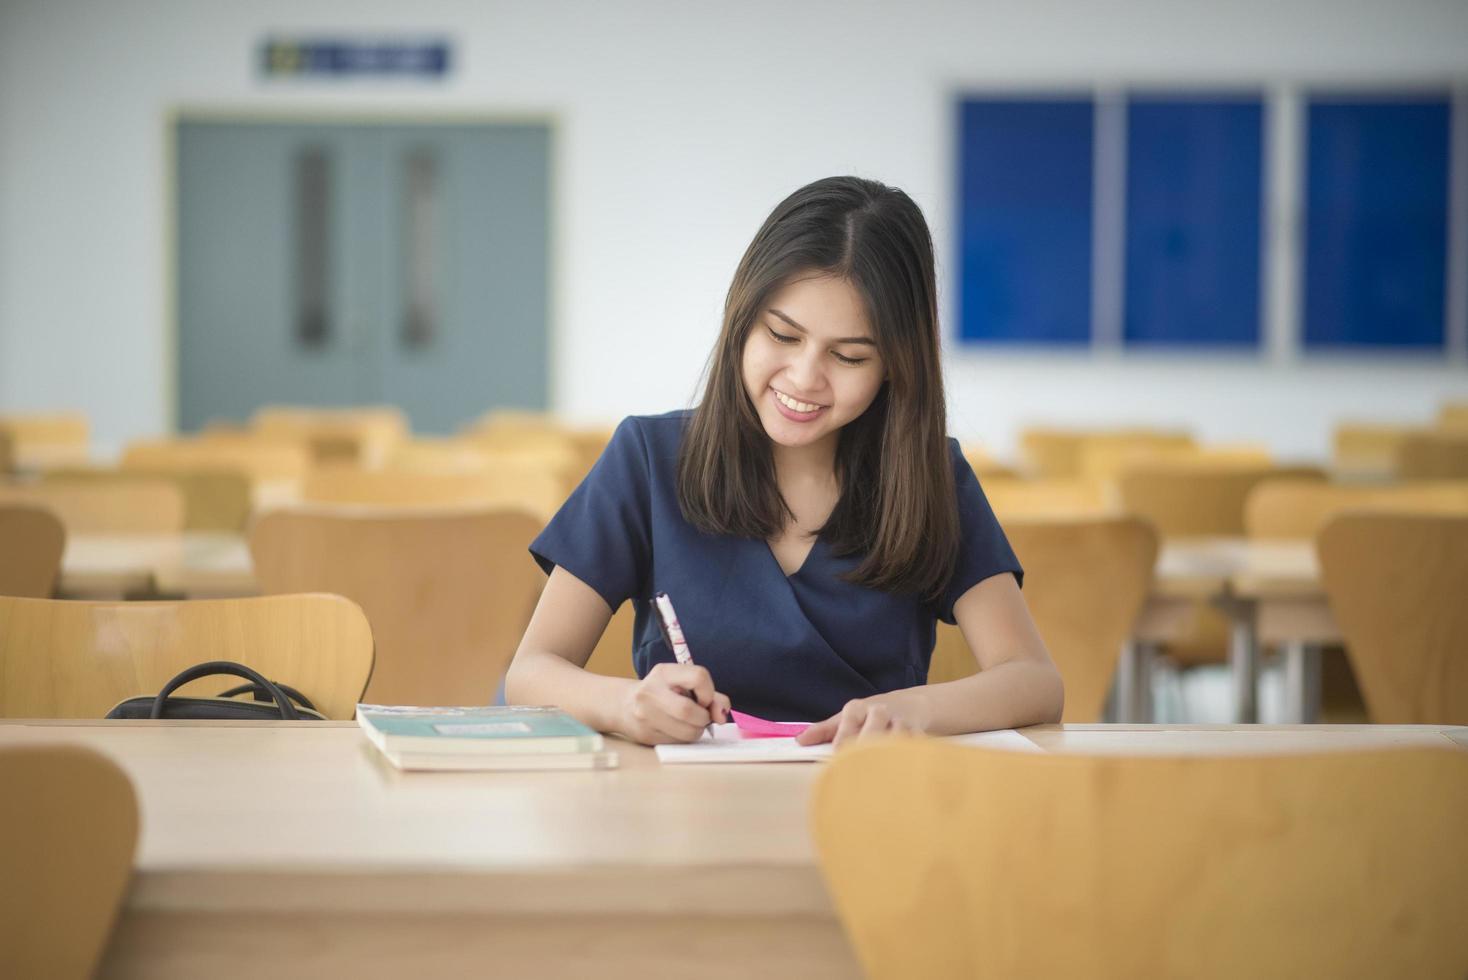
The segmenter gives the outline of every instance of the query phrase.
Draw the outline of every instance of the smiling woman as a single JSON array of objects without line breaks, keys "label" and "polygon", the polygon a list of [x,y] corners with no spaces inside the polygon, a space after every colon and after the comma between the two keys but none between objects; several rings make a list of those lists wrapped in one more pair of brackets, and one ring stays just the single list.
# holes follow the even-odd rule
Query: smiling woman
[{"label": "smiling woman", "polygon": [[[837,176],[804,187],[775,207],[735,270],[703,400],[692,411],[626,419],[595,467],[530,549],[550,578],[506,679],[510,701],[558,704],[587,723],[648,743],[696,740],[710,721],[727,721],[731,707],[770,719],[816,721],[800,738],[807,743],[899,730],[951,733],[1053,721],[1061,714],[1062,686],[1018,592],[1022,571],[957,444],[946,435],[931,238],[920,210],[902,191],[858,178]],[[597,676],[582,669],[613,611],[628,598],[636,603],[633,658],[639,681]],[[938,619],[960,625],[981,671],[960,681],[924,686]],[[671,593],[695,664],[676,663],[646,605],[652,594]]]}]

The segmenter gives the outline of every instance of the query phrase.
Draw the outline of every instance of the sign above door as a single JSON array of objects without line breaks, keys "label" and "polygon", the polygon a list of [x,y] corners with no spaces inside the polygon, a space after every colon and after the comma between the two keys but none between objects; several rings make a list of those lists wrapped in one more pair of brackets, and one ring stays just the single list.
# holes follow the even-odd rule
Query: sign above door
[{"label": "sign above door", "polygon": [[445,39],[344,39],[267,37],[260,45],[260,70],[267,78],[336,77],[407,77],[441,79],[447,75],[451,61],[451,44]]}]

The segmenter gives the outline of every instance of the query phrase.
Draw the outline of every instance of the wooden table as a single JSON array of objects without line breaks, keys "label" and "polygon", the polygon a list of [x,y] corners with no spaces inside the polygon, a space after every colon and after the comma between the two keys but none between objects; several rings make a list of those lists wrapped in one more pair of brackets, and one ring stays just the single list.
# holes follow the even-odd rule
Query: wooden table
[{"label": "wooden table", "polygon": [[[135,781],[142,815],[136,874],[102,970],[103,977],[290,976],[427,977],[469,974],[625,977],[858,976],[824,889],[808,832],[807,801],[819,764],[660,767],[647,748],[615,741],[623,767],[613,772],[501,773],[400,773],[383,764],[351,723],[0,722],[0,746],[60,740],[87,744],[115,758]],[[1468,749],[1468,730],[1422,726],[1070,726],[1028,728],[1023,733],[1044,751],[1207,754],[1445,745]]]},{"label": "wooden table", "polygon": [[1229,659],[1234,691],[1234,722],[1256,722],[1261,649],[1278,646],[1285,657],[1286,710],[1292,722],[1311,722],[1318,716],[1320,675],[1319,646],[1343,641],[1324,590],[1312,541],[1258,541],[1242,538],[1215,538],[1168,542],[1160,554],[1154,588],[1118,669],[1118,715],[1123,722],[1149,719],[1150,649],[1179,637],[1179,630],[1186,631],[1194,604],[1202,600],[1219,608],[1230,620]]},{"label": "wooden table", "polygon": [[69,535],[63,557],[59,593],[70,598],[126,598],[141,595],[177,595],[199,597],[253,595],[257,593],[248,546],[242,535],[217,532],[186,532],[181,534]]}]

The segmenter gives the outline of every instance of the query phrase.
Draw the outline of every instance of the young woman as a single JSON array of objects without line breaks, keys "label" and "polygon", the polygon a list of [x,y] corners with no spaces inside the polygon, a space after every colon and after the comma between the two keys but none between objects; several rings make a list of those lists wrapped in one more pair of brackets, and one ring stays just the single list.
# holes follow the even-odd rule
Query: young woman
[{"label": "young woman", "polygon": [[[900,190],[848,176],[802,187],[774,209],[744,254],[731,286],[703,400],[693,411],[625,419],[597,464],[529,549],[550,577],[506,678],[509,701],[558,705],[586,723],[648,744],[692,740],[735,709],[773,720],[817,721],[799,739],[808,744],[898,730],[948,734],[1058,721],[1063,686],[1020,596],[1021,569],[956,442],[946,437],[932,244],[921,210]],[[633,659],[639,681],[594,675],[582,669],[615,609],[629,599],[636,605]],[[965,680],[925,686],[937,619],[958,625],[981,670]],[[665,591],[673,602],[696,664],[677,665],[648,600]]]}]

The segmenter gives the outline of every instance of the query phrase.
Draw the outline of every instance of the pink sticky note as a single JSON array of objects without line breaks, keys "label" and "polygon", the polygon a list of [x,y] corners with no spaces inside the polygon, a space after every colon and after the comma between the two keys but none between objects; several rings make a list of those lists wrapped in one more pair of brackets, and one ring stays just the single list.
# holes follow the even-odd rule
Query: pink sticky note
[{"label": "pink sticky note", "polygon": [[770,721],[731,709],[731,715],[743,737],[793,737],[810,727],[810,723],[796,722],[782,722]]}]

